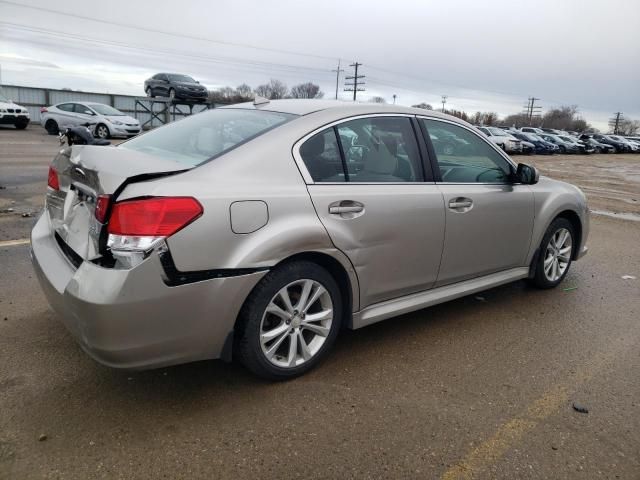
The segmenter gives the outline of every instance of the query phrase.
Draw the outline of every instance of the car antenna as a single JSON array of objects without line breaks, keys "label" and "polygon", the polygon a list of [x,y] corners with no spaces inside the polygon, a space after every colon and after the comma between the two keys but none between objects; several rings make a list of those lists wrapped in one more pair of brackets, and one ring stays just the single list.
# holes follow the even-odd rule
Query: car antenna
[{"label": "car antenna", "polygon": [[266,98],[259,96],[256,95],[253,102],[253,105],[256,106],[262,105],[270,103],[270,100]]}]

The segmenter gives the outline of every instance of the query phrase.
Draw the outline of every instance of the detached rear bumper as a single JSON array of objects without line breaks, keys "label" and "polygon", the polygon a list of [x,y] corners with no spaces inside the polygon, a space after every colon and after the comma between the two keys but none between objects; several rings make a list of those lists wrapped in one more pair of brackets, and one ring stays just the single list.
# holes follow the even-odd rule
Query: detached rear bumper
[{"label": "detached rear bumper", "polygon": [[266,272],[260,272],[239,276],[207,280],[169,288],[163,281],[163,270],[158,257],[155,253],[135,268],[127,270],[106,268],[85,261],[76,269],[61,250],[50,232],[48,215],[44,213],[36,224],[31,235],[31,257],[37,276],[50,304],[85,351],[100,363],[113,367],[131,369],[152,368],[198,360],[217,358],[221,356],[226,338],[232,330],[239,311],[247,295]]}]

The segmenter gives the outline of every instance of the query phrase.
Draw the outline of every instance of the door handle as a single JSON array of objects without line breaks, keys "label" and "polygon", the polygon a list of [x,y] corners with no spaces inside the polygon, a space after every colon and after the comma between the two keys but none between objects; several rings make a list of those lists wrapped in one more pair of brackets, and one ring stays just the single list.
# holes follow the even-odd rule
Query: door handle
[{"label": "door handle", "polygon": [[452,209],[462,211],[468,211],[473,205],[472,199],[462,197],[458,197],[450,200],[448,204],[449,208]]},{"label": "door handle", "polygon": [[333,206],[329,207],[329,213],[332,214],[356,213],[362,212],[365,206],[361,205],[356,205],[358,206]]},{"label": "door handle", "polygon": [[364,206],[362,203],[350,200],[342,200],[330,204],[328,209],[330,214],[335,215],[339,215],[344,218],[354,218],[364,213]]}]

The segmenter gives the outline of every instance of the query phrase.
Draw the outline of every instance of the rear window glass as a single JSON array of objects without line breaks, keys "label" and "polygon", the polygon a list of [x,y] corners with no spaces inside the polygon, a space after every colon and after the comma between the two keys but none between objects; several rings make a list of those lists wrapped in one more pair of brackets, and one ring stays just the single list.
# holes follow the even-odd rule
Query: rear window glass
[{"label": "rear window glass", "polygon": [[119,148],[123,148],[138,151],[171,159],[189,166],[196,166],[237,146],[297,116],[292,114],[264,111],[241,109],[215,109],[194,115],[146,133],[122,144]]}]

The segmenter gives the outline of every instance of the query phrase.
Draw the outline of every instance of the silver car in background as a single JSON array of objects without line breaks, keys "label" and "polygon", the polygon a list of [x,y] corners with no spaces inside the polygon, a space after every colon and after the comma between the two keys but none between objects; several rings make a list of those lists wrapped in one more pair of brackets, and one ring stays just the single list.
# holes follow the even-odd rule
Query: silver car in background
[{"label": "silver car in background", "polygon": [[108,105],[91,102],[65,102],[55,105],[41,108],[41,124],[50,135],[55,135],[67,128],[89,124],[96,137],[103,139],[114,137],[130,137],[139,134],[141,130],[140,121]]},{"label": "silver car in background", "polygon": [[63,149],[51,164],[44,212],[33,228],[31,239],[32,261],[47,299],[86,352],[105,365],[123,368],[150,368],[204,359],[236,358],[257,375],[272,379],[287,379],[306,372],[326,356],[341,328],[356,328],[519,279],[526,279],[539,288],[553,288],[565,278],[572,262],[585,254],[590,221],[584,194],[577,187],[539,176],[534,167],[516,163],[470,124],[438,112],[393,106],[312,100],[284,100],[220,108],[198,114],[147,133],[115,147],[79,146]]}]

